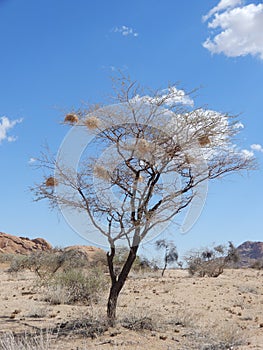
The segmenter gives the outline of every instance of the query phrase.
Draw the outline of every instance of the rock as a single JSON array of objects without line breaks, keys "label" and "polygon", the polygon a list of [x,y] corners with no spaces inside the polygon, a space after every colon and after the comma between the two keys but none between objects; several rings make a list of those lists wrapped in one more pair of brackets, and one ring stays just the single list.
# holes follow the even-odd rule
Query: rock
[{"label": "rock", "polygon": [[239,266],[244,267],[248,267],[252,265],[255,261],[259,260],[263,260],[263,242],[259,242],[247,241],[237,247],[237,251],[240,257],[240,259]]},{"label": "rock", "polygon": [[89,262],[93,262],[95,260],[99,261],[106,264],[106,253],[103,249],[91,246],[77,245],[73,245],[75,246],[71,246],[64,248],[64,251],[71,251],[75,252],[80,255],[84,256]]},{"label": "rock", "polygon": [[0,232],[0,253],[9,254],[22,254],[24,255],[29,254],[35,251],[47,251],[52,249],[52,246],[45,240],[41,238],[37,238],[32,240],[26,237],[19,237],[4,233]]}]

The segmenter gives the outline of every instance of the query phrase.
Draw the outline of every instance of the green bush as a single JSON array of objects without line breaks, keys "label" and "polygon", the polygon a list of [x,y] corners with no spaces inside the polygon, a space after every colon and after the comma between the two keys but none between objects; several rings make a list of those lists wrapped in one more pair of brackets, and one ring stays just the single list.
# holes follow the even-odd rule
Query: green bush
[{"label": "green bush", "polygon": [[33,252],[28,255],[18,255],[14,256],[9,267],[8,272],[13,273],[19,272],[27,269],[31,271],[36,273],[41,280],[47,280],[59,270],[66,270],[74,268],[80,268],[88,266],[88,261],[86,255],[80,252],[76,251],[70,251],[54,249],[50,251],[43,251]]},{"label": "green bush", "polygon": [[8,270],[9,273],[16,273],[24,270],[29,268],[28,256],[24,255],[15,255],[11,260],[10,266]]},{"label": "green bush", "polygon": [[16,254],[0,253],[0,263],[11,263],[11,262],[13,259],[15,255]]},{"label": "green bush", "polygon": [[104,291],[108,287],[108,282],[104,273],[100,269],[96,268],[91,269],[86,272],[80,269],[74,269],[72,268],[58,273],[54,275],[52,279],[48,282],[47,289],[48,287],[48,292],[46,300],[54,304],[66,303],[67,304],[83,303],[85,304],[98,301],[99,297]]}]

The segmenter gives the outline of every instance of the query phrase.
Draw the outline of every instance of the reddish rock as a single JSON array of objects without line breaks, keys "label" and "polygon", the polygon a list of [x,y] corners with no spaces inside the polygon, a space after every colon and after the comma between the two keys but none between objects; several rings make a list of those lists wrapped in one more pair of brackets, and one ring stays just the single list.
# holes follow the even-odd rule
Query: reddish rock
[{"label": "reddish rock", "polygon": [[94,258],[99,256],[103,259],[104,256],[106,262],[106,253],[103,249],[91,246],[77,245],[73,245],[75,246],[70,246],[65,248],[64,250],[67,251],[73,251],[85,256],[89,262],[95,261],[94,260]]},{"label": "reddish rock", "polygon": [[4,233],[0,232],[0,253],[15,254],[29,254],[34,251],[47,251],[52,249],[52,246],[45,240],[41,238],[37,238],[32,240],[26,237],[19,237]]}]

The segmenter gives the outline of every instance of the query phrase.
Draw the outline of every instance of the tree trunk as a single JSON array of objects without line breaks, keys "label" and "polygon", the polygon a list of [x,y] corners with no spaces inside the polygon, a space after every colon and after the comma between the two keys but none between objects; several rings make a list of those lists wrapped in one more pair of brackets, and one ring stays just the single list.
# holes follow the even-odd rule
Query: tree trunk
[{"label": "tree trunk", "polygon": [[113,268],[113,264],[112,260],[108,254],[108,260],[109,268],[111,276],[111,286],[109,295],[108,299],[107,310],[107,316],[110,327],[115,325],[116,318],[116,314],[117,302],[119,294],[123,287],[130,271],[133,264],[136,258],[136,254],[138,249],[138,246],[134,247],[131,247],[130,250],[129,254],[125,263],[117,279],[115,275],[113,276],[112,277]]},{"label": "tree trunk", "polygon": [[168,257],[167,253],[168,255],[168,249],[166,246],[166,250],[165,259],[164,258],[165,262],[164,267],[162,271],[162,275],[161,273],[162,276],[162,278],[167,267],[168,261],[167,255]]},{"label": "tree trunk", "polygon": [[167,263],[166,261],[163,269],[162,272],[163,273],[161,274],[163,278],[164,274],[164,273],[167,267]]},{"label": "tree trunk", "polygon": [[112,284],[110,291],[109,298],[108,296],[107,312],[107,316],[110,327],[115,325],[116,316],[116,312],[118,296],[121,290],[119,286],[118,287],[118,282],[115,282],[115,284]]}]

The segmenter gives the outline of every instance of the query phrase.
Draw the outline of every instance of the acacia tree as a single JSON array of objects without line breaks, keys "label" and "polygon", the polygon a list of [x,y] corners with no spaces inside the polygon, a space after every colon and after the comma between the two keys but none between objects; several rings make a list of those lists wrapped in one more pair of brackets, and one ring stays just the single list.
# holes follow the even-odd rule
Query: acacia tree
[{"label": "acacia tree", "polygon": [[[221,177],[229,173],[253,168],[253,160],[246,152],[239,149],[231,142],[239,130],[237,121],[232,117],[201,108],[193,109],[189,96],[172,86],[166,89],[152,93],[143,93],[138,84],[122,77],[115,91],[115,97],[118,103],[72,112],[66,116],[64,122],[74,125],[73,129],[87,133],[87,138],[93,133],[92,142],[82,156],[76,167],[67,165],[67,154],[60,150],[56,158],[43,153],[38,165],[45,170],[44,181],[33,188],[37,200],[47,198],[53,206],[58,206],[62,209],[66,208],[71,212],[84,212],[98,233],[106,239],[109,245],[107,259],[111,282],[107,308],[108,321],[113,325],[116,318],[117,299],[135,260],[140,243],[153,232],[159,232],[198,196],[198,186],[204,182]],[[120,271],[115,270],[114,261],[117,243],[125,241],[128,245],[129,253]],[[74,141],[70,146],[74,149]]]},{"label": "acacia tree", "polygon": [[162,277],[168,265],[178,261],[178,255],[176,247],[173,242],[169,242],[164,239],[160,239],[162,240],[158,240],[154,243],[156,243],[156,248],[159,249],[163,249],[165,250],[164,259],[164,266],[162,272]]}]

